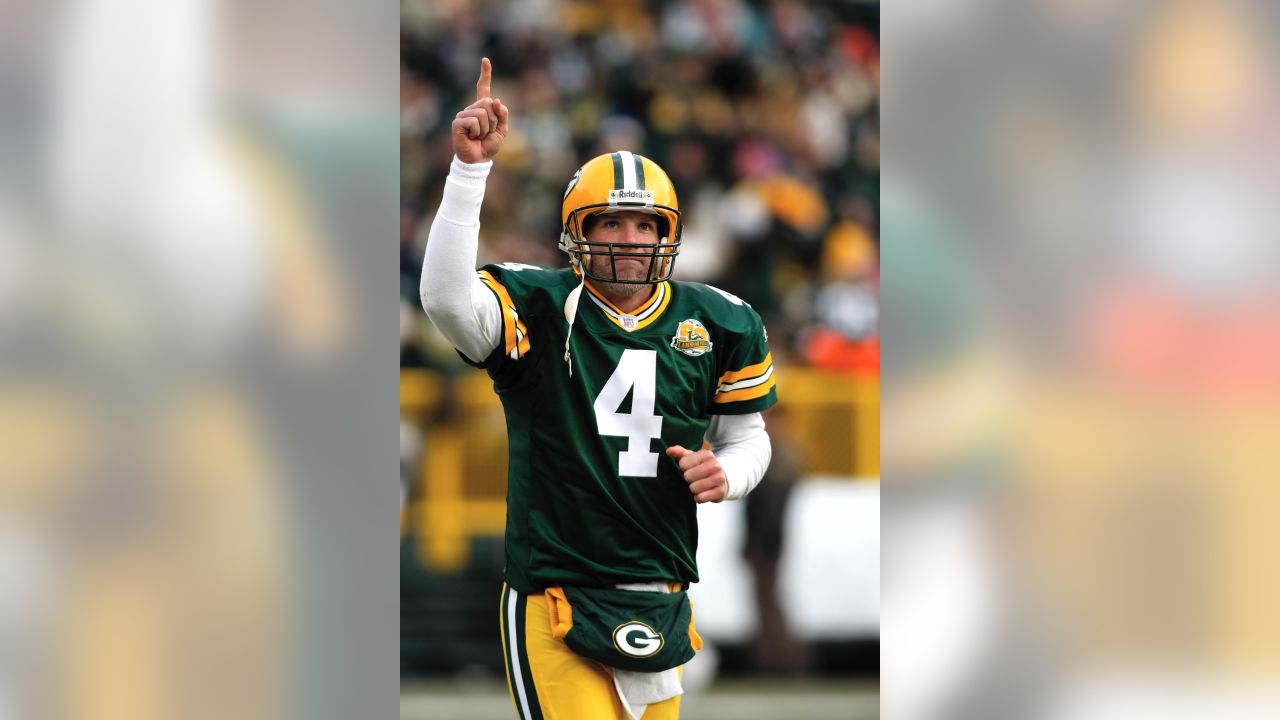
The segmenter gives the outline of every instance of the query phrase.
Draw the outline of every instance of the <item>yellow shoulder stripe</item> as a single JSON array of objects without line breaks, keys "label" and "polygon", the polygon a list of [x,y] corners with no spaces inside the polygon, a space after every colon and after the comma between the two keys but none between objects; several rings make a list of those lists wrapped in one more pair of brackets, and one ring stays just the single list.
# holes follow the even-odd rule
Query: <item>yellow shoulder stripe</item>
[{"label": "yellow shoulder stripe", "polygon": [[519,317],[509,291],[487,271],[481,270],[479,274],[480,278],[498,297],[502,312],[504,324],[504,353],[513,359],[518,359],[526,354],[531,348],[527,327]]},{"label": "yellow shoulder stripe", "polygon": [[772,376],[765,382],[754,386],[717,394],[714,396],[714,403],[726,403],[742,401],[754,399],[767,395],[769,391],[775,387],[776,380]]},{"label": "yellow shoulder stripe", "polygon": [[771,353],[768,353],[764,360],[759,363],[747,366],[739,370],[724,373],[719,379],[718,385],[723,385],[748,379],[762,375],[772,364],[771,357]]}]

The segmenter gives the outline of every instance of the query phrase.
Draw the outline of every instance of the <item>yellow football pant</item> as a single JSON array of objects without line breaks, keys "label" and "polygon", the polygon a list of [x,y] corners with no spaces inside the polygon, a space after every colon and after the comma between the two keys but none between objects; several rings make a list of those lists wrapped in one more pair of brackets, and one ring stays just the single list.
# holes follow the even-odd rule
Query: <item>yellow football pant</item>
[{"label": "yellow football pant", "polygon": [[[617,695],[610,670],[603,665],[576,654],[561,640],[552,636],[546,600],[544,594],[524,595],[504,584],[501,605],[501,626],[508,685],[520,720],[626,720],[627,716]],[[641,720],[678,720],[680,695],[666,701],[648,706]]]}]

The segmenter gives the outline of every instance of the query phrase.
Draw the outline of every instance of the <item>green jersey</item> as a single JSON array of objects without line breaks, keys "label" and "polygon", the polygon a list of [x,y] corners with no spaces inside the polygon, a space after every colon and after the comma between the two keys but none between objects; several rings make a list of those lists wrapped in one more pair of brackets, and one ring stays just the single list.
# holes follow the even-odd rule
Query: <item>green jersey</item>
[{"label": "green jersey", "polygon": [[484,267],[479,276],[499,300],[504,322],[502,342],[483,363],[504,406],[510,445],[505,546],[507,583],[526,594],[553,585],[605,586],[630,582],[661,581],[696,582],[697,506],[675,461],[663,454],[669,445],[700,449],[712,415],[760,412],[776,402],[775,380],[765,332],[759,316],[740,299],[710,286],[683,282],[660,282],[646,304],[627,314],[586,285],[578,300],[571,334],[566,304],[580,280],[569,268],[554,270],[508,262]]}]

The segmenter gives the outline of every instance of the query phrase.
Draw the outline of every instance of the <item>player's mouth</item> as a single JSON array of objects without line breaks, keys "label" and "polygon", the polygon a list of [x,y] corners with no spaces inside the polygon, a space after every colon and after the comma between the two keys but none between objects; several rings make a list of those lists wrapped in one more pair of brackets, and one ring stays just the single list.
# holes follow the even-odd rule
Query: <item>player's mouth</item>
[{"label": "player's mouth", "polygon": [[641,269],[645,268],[648,263],[648,256],[626,255],[614,255],[614,264],[616,268]]}]

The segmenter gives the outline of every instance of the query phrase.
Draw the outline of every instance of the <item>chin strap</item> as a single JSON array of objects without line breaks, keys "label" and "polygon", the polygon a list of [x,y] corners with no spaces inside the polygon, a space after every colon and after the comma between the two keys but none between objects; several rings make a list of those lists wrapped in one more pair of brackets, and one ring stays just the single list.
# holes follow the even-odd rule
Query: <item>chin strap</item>
[{"label": "chin strap", "polygon": [[[564,359],[567,364],[570,377],[572,377],[572,363],[569,343],[571,338],[582,291],[585,283],[585,274],[579,269],[580,284],[570,292],[564,305],[564,313],[568,326],[568,330],[565,345]],[[571,265],[576,269],[580,268],[579,261],[570,249],[571,236],[562,232],[559,241],[558,248],[569,255]]]},{"label": "chin strap", "polygon": [[570,349],[570,343],[579,303],[585,282],[585,276],[581,276],[579,285],[569,293],[564,306],[564,313],[568,326],[568,330],[565,344],[564,359],[568,366],[569,377],[572,377],[572,363]]}]

